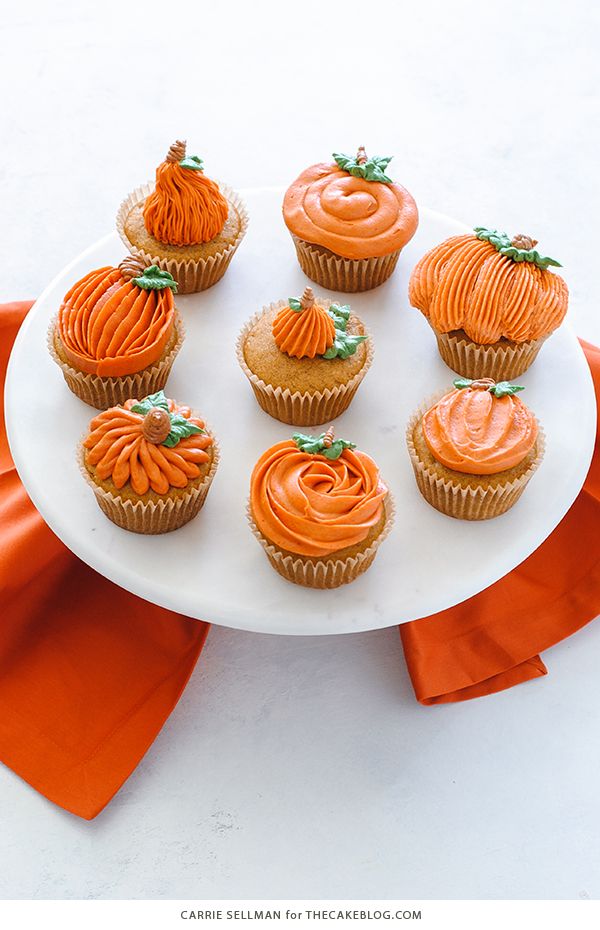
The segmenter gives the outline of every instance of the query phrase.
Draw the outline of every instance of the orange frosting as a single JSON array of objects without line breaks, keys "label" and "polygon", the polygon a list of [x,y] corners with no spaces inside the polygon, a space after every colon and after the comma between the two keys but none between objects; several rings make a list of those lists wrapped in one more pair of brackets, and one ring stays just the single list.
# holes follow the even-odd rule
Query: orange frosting
[{"label": "orange frosting", "polygon": [[564,319],[568,303],[568,290],[563,278],[528,261],[516,262],[500,253],[491,243],[470,234],[451,237],[425,254],[415,267],[410,278],[409,297],[412,305],[423,312],[435,330],[444,333],[462,329],[472,341],[482,344],[496,343],[501,337],[518,342],[541,338],[552,332]]},{"label": "orange frosting", "polygon": [[285,195],[283,206],[284,219],[291,233],[308,242],[322,246],[343,257],[357,259],[384,256],[404,246],[414,236],[418,223],[418,214],[415,200],[402,186],[394,183],[388,184],[353,176],[333,164],[320,163],[306,169],[288,189]]},{"label": "orange frosting", "polygon": [[382,516],[387,487],[382,483],[376,463],[367,454],[347,449],[335,460],[300,451],[293,440],[275,444],[261,456],[252,472],[250,493],[251,509],[260,532],[281,549],[309,557],[329,556],[337,551],[360,543]]},{"label": "orange frosting", "polygon": [[58,333],[68,362],[80,371],[104,377],[118,377],[139,372],[153,363],[161,356],[172,332],[175,310],[172,290],[168,287],[161,290],[146,290],[125,279],[120,269],[108,266],[91,272],[73,286],[66,295],[60,308],[57,321]]},{"label": "orange frosting", "polygon": [[296,311],[289,306],[284,306],[273,321],[272,330],[275,342],[279,349],[290,356],[300,358],[314,358],[325,353],[335,342],[335,326],[332,318],[326,309],[316,304],[311,288],[307,286],[300,301],[301,309]]},{"label": "orange frosting", "polygon": [[[156,189],[147,197],[143,210],[144,223],[148,233],[162,243],[178,246],[192,245],[211,241],[222,231],[228,215],[228,204],[217,183],[205,176],[201,170],[182,167],[178,162],[185,154],[185,143],[175,143],[164,162],[156,169]],[[174,158],[173,151],[180,157]]]},{"label": "orange frosting", "polygon": [[423,417],[422,426],[426,443],[435,459],[447,467],[459,472],[476,475],[489,475],[507,470],[521,463],[535,444],[538,432],[537,421],[527,406],[515,395],[496,397],[487,390],[475,387],[451,391],[428,410]]},{"label": "orange frosting", "polygon": [[[83,444],[86,450],[85,459],[87,464],[95,467],[99,478],[103,480],[110,479],[117,489],[123,488],[128,482],[135,494],[142,495],[151,490],[159,494],[166,494],[170,488],[185,488],[188,483],[200,475],[202,466],[210,459],[205,450],[213,443],[211,436],[205,433],[194,434],[180,441],[172,448],[150,442],[144,436],[144,416],[130,410],[137,400],[128,400],[125,405],[111,408],[98,415],[90,422],[90,431]],[[177,405],[173,400],[169,400],[169,410],[182,416],[200,428],[204,428],[204,421],[191,416],[190,407]]]}]

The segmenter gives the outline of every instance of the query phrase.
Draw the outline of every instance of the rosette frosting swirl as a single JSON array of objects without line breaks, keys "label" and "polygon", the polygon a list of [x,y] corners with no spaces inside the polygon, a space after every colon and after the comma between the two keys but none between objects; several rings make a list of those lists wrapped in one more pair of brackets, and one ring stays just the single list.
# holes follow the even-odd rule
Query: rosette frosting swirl
[{"label": "rosette frosting swirl", "polygon": [[[197,433],[180,440],[174,447],[156,444],[145,437],[144,427],[145,417],[130,408],[136,404],[136,400],[128,400],[123,406],[113,407],[101,413],[91,421],[89,434],[83,442],[86,464],[95,468],[100,480],[110,480],[118,490],[129,484],[136,494],[141,496],[151,490],[164,496],[171,488],[185,488],[189,482],[200,476],[202,467],[210,460],[206,450],[213,444],[212,436],[205,432]],[[193,416],[189,407],[177,405],[173,400],[168,400],[169,412],[184,418],[194,425],[203,429],[205,424],[201,419]]]},{"label": "rosette frosting swirl", "polygon": [[422,311],[436,331],[443,333],[463,330],[471,340],[481,344],[495,343],[503,337],[516,342],[534,340],[550,334],[562,321],[567,311],[568,299],[567,285],[560,276],[529,261],[515,261],[499,252],[493,244],[474,235],[469,234],[451,237],[425,254],[414,268],[410,278],[409,295],[411,304]]},{"label": "rosette frosting swirl", "polygon": [[450,392],[430,408],[421,419],[425,441],[435,459],[447,467],[459,472],[476,475],[486,475],[505,471],[521,463],[534,446],[538,435],[537,421],[527,406],[516,395],[495,396],[487,389],[479,387],[475,386]]},{"label": "rosette frosting swirl", "polygon": [[384,256],[404,246],[413,236],[418,224],[418,213],[414,199],[401,185],[394,183],[382,183],[351,175],[334,164],[320,163],[307,168],[286,191],[283,206],[283,215],[290,232],[303,240],[326,248],[340,256],[352,259],[361,259]]},{"label": "rosette frosting swirl", "polygon": [[155,189],[146,199],[143,210],[144,224],[148,233],[162,243],[178,246],[186,246],[212,241],[222,230],[228,217],[228,204],[217,183],[204,175],[200,159],[185,158],[186,142],[176,142],[170,149],[165,160],[157,167]]},{"label": "rosette frosting swirl", "polygon": [[258,529],[270,541],[283,550],[309,557],[322,557],[362,542],[382,517],[387,488],[380,478],[378,466],[367,454],[346,448],[338,458],[331,460],[322,455],[309,454],[300,450],[293,440],[275,444],[261,456],[252,473],[250,494],[251,510]]},{"label": "rosette frosting swirl", "polygon": [[171,287],[145,289],[127,278],[123,269],[107,266],[91,272],[73,286],[65,296],[57,317],[57,330],[67,361],[80,371],[104,377],[119,377],[139,372],[159,359],[163,352],[173,331],[175,310]]}]

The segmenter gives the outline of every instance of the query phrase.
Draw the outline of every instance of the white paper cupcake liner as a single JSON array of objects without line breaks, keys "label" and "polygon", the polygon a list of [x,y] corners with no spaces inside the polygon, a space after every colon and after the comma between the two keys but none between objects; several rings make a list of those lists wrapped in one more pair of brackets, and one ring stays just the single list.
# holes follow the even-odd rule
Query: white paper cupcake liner
[{"label": "white paper cupcake liner", "polygon": [[453,370],[464,377],[474,379],[486,377],[494,379],[495,381],[512,380],[520,376],[530,367],[547,337],[516,344],[504,342],[488,345],[480,345],[470,340],[464,335],[457,335],[449,333],[439,333],[434,330],[440,355],[445,363]]},{"label": "white paper cupcake liner", "polygon": [[[244,345],[248,333],[264,313],[287,306],[284,299],[265,306],[248,321],[239,334],[236,345],[236,353],[239,364],[250,383],[260,407],[271,416],[282,422],[296,426],[316,426],[332,421],[341,415],[349,406],[361,383],[373,361],[374,347],[371,334],[364,328],[368,338],[365,343],[366,349],[366,356],[364,365],[348,382],[322,391],[302,392],[267,384],[250,369],[244,357]],[[318,298],[319,305],[327,308],[334,302],[328,299]]]},{"label": "white paper cupcake liner", "polygon": [[254,520],[249,501],[246,511],[248,521],[253,534],[263,548],[273,568],[288,581],[303,586],[322,589],[332,589],[351,582],[370,567],[374,560],[379,547],[388,535],[393,525],[395,517],[395,504],[389,491],[384,501],[386,519],[383,529],[370,546],[355,556],[336,560],[305,560],[300,557],[284,553],[266,539],[261,533]]},{"label": "white paper cupcake liner", "polygon": [[176,339],[169,353],[152,365],[135,374],[118,377],[103,377],[76,370],[60,357],[56,348],[56,342],[59,338],[56,325],[57,316],[52,317],[47,334],[47,343],[50,354],[63,373],[66,384],[73,393],[90,406],[103,410],[123,403],[130,398],[142,398],[165,388],[172,366],[185,338],[185,328],[181,317],[176,310],[174,317],[174,323],[176,331]]},{"label": "white paper cupcake liner", "polygon": [[205,290],[217,283],[224,275],[235,253],[246,232],[248,224],[248,215],[245,205],[240,196],[226,185],[218,182],[220,191],[229,203],[235,206],[241,218],[241,227],[235,242],[227,246],[220,252],[206,259],[194,260],[181,260],[171,257],[152,254],[132,244],[125,231],[126,219],[133,208],[146,199],[154,189],[154,183],[148,182],[135,190],[124,199],[119,208],[116,219],[116,225],[118,233],[128,250],[148,263],[157,265],[171,274],[178,284],[178,293],[184,294],[197,292]]},{"label": "white paper cupcake liner", "polygon": [[389,278],[395,269],[401,250],[401,248],[385,256],[363,259],[349,259],[325,253],[315,248],[309,243],[291,234],[294,242],[299,263],[304,273],[312,280],[329,290],[345,292],[363,292],[379,286]]}]

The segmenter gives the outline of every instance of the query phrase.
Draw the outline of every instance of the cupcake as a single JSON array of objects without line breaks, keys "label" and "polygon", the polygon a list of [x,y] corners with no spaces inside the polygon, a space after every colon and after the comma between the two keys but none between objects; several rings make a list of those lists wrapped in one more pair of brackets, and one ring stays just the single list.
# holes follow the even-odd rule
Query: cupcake
[{"label": "cupcake", "polygon": [[567,311],[568,299],[567,285],[559,275],[549,270],[549,266],[561,266],[554,259],[542,256],[535,248],[537,241],[520,234],[510,239],[507,234],[477,226],[472,234],[453,236],[431,250],[418,262],[410,277],[409,296],[411,304],[423,312],[435,333],[441,357],[450,368],[467,378],[488,377],[498,381],[517,377],[528,369],[536,357],[545,339],[560,325]]},{"label": "cupcake", "polygon": [[391,497],[375,462],[367,454],[355,450],[354,443],[334,438],[333,429],[316,437],[298,434],[269,448],[256,463],[251,479],[248,515],[253,533],[263,547],[274,569],[286,579],[297,584],[317,588],[334,588],[350,582],[369,568],[381,543],[391,528],[394,510]]},{"label": "cupcake", "polygon": [[362,322],[352,314],[349,306],[332,303],[329,299],[315,298],[311,288],[307,287],[301,297],[278,301],[265,307],[247,323],[238,337],[237,348],[238,361],[253,389],[259,405],[274,418],[298,426],[312,426],[331,421],[348,407],[371,363],[373,352],[372,342]]},{"label": "cupcake", "polygon": [[422,495],[437,510],[452,517],[469,520],[482,520],[492,518],[506,512],[519,498],[541,461],[544,450],[543,434],[533,413],[516,395],[524,387],[506,382],[495,382],[491,379],[456,379],[453,390],[416,413],[409,422],[407,429],[407,444],[417,484]]},{"label": "cupcake", "polygon": [[121,403],[133,396],[145,396],[163,388],[184,338],[183,324],[174,304],[175,282],[170,274],[129,255],[116,267],[108,266],[92,271],[74,285],[65,296],[58,313],[51,322],[48,334],[48,346],[53,359],[59,365],[69,389],[86,403],[101,409]]},{"label": "cupcake", "polygon": [[322,286],[335,291],[351,292],[366,291],[383,283],[394,271],[401,249],[414,236],[418,223],[418,213],[414,198],[401,186],[384,174],[391,157],[367,157],[364,147],[359,147],[356,157],[334,153],[334,163],[320,163],[307,168],[288,189],[283,202],[283,216],[295,245],[299,262],[305,274]]},{"label": "cupcake", "polygon": [[160,391],[141,400],[130,399],[101,413],[91,421],[88,433],[81,444],[79,452],[82,473],[94,492],[99,507],[112,522],[125,529],[142,534],[161,534],[177,529],[196,516],[204,503],[218,464],[218,448],[204,421],[188,408],[166,398]]},{"label": "cupcake", "polygon": [[170,272],[178,284],[181,294],[206,290],[222,278],[246,231],[248,220],[244,204],[237,194],[224,185],[219,185],[204,174],[202,160],[196,156],[186,156],[186,142],[176,141],[170,148],[164,162],[157,167],[155,185],[146,184],[133,192],[122,203],[117,216],[117,231],[130,251]]}]

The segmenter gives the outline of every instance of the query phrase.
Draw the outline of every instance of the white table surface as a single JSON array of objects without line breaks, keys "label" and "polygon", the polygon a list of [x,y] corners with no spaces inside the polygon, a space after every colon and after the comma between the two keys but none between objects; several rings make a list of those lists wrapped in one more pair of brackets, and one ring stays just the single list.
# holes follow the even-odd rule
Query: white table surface
[{"label": "white table surface", "polygon": [[[544,3],[415,2],[343,3],[305,1],[301,6],[270,2],[186,5],[180,20],[174,7],[154,2],[86,4],[36,1],[1,11],[0,235],[0,300],[33,297],[70,258],[110,229],[120,196],[146,177],[172,139],[182,135],[235,188],[287,184],[306,164],[364,142],[373,153],[394,153],[395,176],[422,202],[464,221],[531,233],[562,262],[576,308],[570,317],[581,336],[600,343],[596,249],[598,205],[598,10],[586,0]],[[215,628],[182,700],[140,766],[108,809],[94,823],[83,822],[47,802],[0,766],[0,898],[276,897],[571,898],[600,897],[600,754],[599,625],[593,624],[544,655],[551,675],[495,696],[454,706],[423,708],[414,701],[396,629],[337,637],[274,637]]]}]

